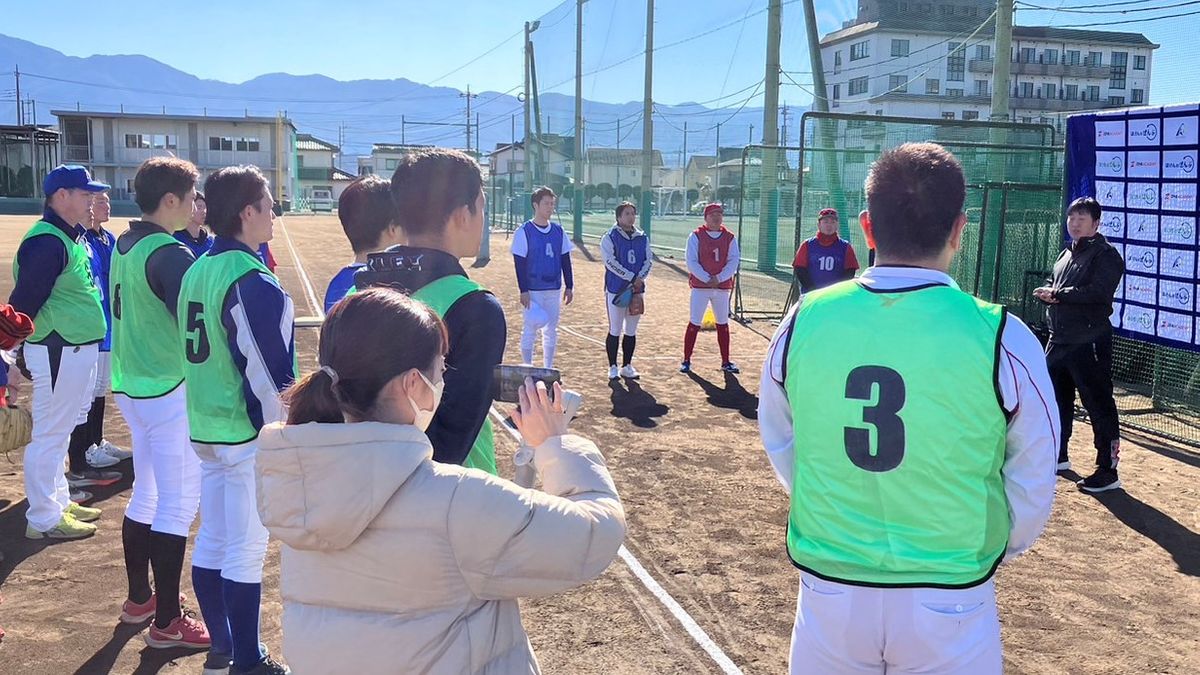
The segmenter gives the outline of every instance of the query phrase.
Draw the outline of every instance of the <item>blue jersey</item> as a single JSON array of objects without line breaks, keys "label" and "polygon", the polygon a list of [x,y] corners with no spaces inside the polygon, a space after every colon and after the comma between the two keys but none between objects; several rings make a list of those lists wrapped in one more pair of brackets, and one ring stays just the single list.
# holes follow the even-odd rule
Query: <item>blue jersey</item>
[{"label": "blue jersey", "polygon": [[186,229],[176,231],[172,236],[190,249],[195,257],[198,258],[207,252],[213,246],[213,236],[205,229],[201,228],[200,233],[200,237],[194,239]]},{"label": "blue jersey", "polygon": [[109,275],[111,267],[112,253],[116,243],[116,238],[108,231],[101,227],[100,232],[96,232],[89,228],[84,231],[84,243],[89,259],[93,279],[101,297],[101,301],[106,323],[106,334],[99,346],[99,350],[105,352],[111,351],[112,320],[109,287]]},{"label": "blue jersey", "polygon": [[551,223],[548,231],[543,234],[532,221],[528,221],[522,227],[527,246],[525,258],[525,270],[529,291],[557,290],[562,288],[563,275],[562,256],[564,251],[566,238],[562,227],[556,223]]},{"label": "blue jersey", "polygon": [[334,305],[346,296],[351,288],[355,286],[354,276],[357,271],[366,267],[365,263],[353,263],[342,268],[329,283],[324,299],[324,309],[327,314]]},{"label": "blue jersey", "polygon": [[[612,228],[608,235],[613,247],[615,262],[635,277],[642,272],[649,254],[648,245],[648,239],[643,232],[635,232],[634,237],[626,237],[616,228]],[[616,274],[606,269],[605,274],[605,287],[607,292],[615,294],[621,292],[629,283]]]}]

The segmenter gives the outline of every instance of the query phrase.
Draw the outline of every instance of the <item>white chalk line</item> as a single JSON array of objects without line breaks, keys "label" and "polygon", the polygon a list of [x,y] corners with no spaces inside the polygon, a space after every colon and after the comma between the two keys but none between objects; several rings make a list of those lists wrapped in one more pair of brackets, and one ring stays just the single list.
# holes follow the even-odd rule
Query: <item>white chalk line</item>
[{"label": "white chalk line", "polygon": [[[623,544],[618,551],[618,555],[634,575],[675,618],[692,638],[717,664],[726,675],[743,675],[742,672],[686,611],[649,573]],[[317,315],[323,320],[324,316],[323,306],[316,301],[315,292],[295,246],[285,226],[281,223],[281,227],[287,241],[310,303]],[[499,426],[511,435],[517,443],[521,442],[520,434],[505,423],[504,418],[493,404],[489,412],[496,420]],[[603,342],[577,332],[564,326],[565,331],[604,346]]]},{"label": "white chalk line", "polygon": [[[725,675],[742,675],[742,671],[736,665],[696,622],[690,615],[653,577],[627,548],[623,544],[618,551],[618,555],[634,575],[675,618],[693,639],[717,664]],[[520,434],[505,423],[504,418],[493,405],[489,411],[500,426],[512,436],[516,442],[521,443]]]}]

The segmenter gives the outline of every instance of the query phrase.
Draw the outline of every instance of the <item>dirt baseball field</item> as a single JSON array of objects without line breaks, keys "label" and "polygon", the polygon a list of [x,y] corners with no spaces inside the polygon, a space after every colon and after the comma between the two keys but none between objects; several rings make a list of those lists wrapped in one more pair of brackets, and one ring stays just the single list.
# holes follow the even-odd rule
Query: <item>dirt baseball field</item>
[{"label": "dirt baseball field", "polygon": [[[659,259],[651,275],[638,347],[639,382],[608,382],[603,345],[606,330],[598,244],[591,240],[575,254],[576,301],[564,310],[557,362],[567,384],[585,395],[584,409],[572,428],[595,441],[607,457],[628,514],[628,553],[663,590],[658,596],[619,558],[600,579],[572,592],[523,604],[524,622],[546,673],[721,673],[720,654],[745,673],[785,673],[798,576],[783,551],[787,497],[774,478],[759,443],[755,418],[760,367],[773,325],[732,325],[733,357],[743,368],[739,377],[720,372],[715,333],[701,333],[691,375],[677,373],[688,304],[682,260]],[[1007,673],[1030,675],[1056,673],[1200,673],[1200,452],[1131,435],[1122,448],[1123,489],[1092,498],[1060,478],[1053,516],[1044,535],[1029,553],[1000,569],[997,577]],[[127,474],[124,482],[97,490],[94,505],[105,510],[97,536],[88,540],[50,544],[26,540],[21,452],[0,460],[0,625],[8,632],[0,646],[0,674],[200,673],[203,654],[148,649],[139,630],[116,621],[126,588],[119,525],[129,496],[131,461],[115,467]],[[295,217],[280,221],[272,245],[282,283],[294,299],[298,315],[314,315],[329,278],[352,256],[335,217]],[[491,262],[468,271],[496,292],[509,315],[508,358],[516,363],[521,320],[511,258],[503,235],[494,235]],[[264,640],[277,654],[281,648],[278,544],[272,543],[266,563],[262,618]],[[11,291],[11,258],[32,217],[0,217],[0,300]],[[301,370],[315,368],[316,330],[296,330]],[[1089,465],[1091,430],[1078,423],[1071,457],[1081,472]],[[109,405],[106,437],[125,447],[130,438],[115,406]],[[498,433],[497,454],[509,474],[514,442]],[[712,640],[708,651],[685,629],[690,620]],[[108,228],[120,235],[126,223],[118,218]]]}]

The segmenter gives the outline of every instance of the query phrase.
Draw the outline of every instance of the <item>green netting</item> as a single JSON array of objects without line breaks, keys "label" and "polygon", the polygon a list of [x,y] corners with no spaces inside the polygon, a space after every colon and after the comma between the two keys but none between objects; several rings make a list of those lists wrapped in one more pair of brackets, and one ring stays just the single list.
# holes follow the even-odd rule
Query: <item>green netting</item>
[{"label": "green netting", "polygon": [[[863,186],[870,164],[884,150],[907,142],[934,141],[946,146],[961,160],[968,185],[965,209],[969,219],[961,250],[950,272],[963,289],[1003,305],[1039,332],[1045,329],[1045,308],[1031,297],[1032,290],[1046,282],[1062,244],[1062,148],[1052,126],[808,113],[800,121],[803,144],[789,170],[794,177],[769,186],[768,216],[746,212],[738,219],[744,261],[737,288],[735,313],[740,320],[779,320],[796,298],[790,262],[799,243],[813,234],[819,210],[833,206],[842,216],[842,235],[853,244],[865,268],[867,255],[865,236],[857,224],[857,213],[866,207]],[[1200,446],[1200,361],[1194,353],[1121,337],[1114,344],[1114,377],[1123,425]],[[761,198],[764,186],[761,173],[748,166],[738,191],[753,200]],[[743,154],[746,158],[769,157],[772,149],[752,145]],[[789,187],[796,190],[794,199],[788,199],[783,192]],[[793,149],[777,149],[775,156],[790,155]]]}]

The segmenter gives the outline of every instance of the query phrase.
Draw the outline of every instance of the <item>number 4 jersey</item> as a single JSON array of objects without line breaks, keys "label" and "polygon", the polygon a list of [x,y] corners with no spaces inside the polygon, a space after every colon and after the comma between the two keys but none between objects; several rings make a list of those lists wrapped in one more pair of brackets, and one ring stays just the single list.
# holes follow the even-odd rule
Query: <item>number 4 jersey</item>
[{"label": "number 4 jersey", "polygon": [[819,576],[846,583],[879,586],[970,587],[990,578],[1005,551],[1011,523],[1001,473],[1005,457],[1007,421],[997,382],[999,343],[1005,320],[1005,310],[947,285],[935,284],[898,291],[878,291],[849,280],[807,295],[796,316],[786,350],[783,384],[791,407],[795,436],[792,498],[787,533],[787,549],[794,564]]},{"label": "number 4 jersey", "polygon": [[198,443],[233,446],[254,440],[263,425],[284,418],[279,394],[295,377],[292,303],[271,272],[250,249],[233,240],[217,237],[211,250],[194,264],[184,277],[178,305],[178,328],[184,351],[183,371],[187,390],[187,404],[191,441]]}]

